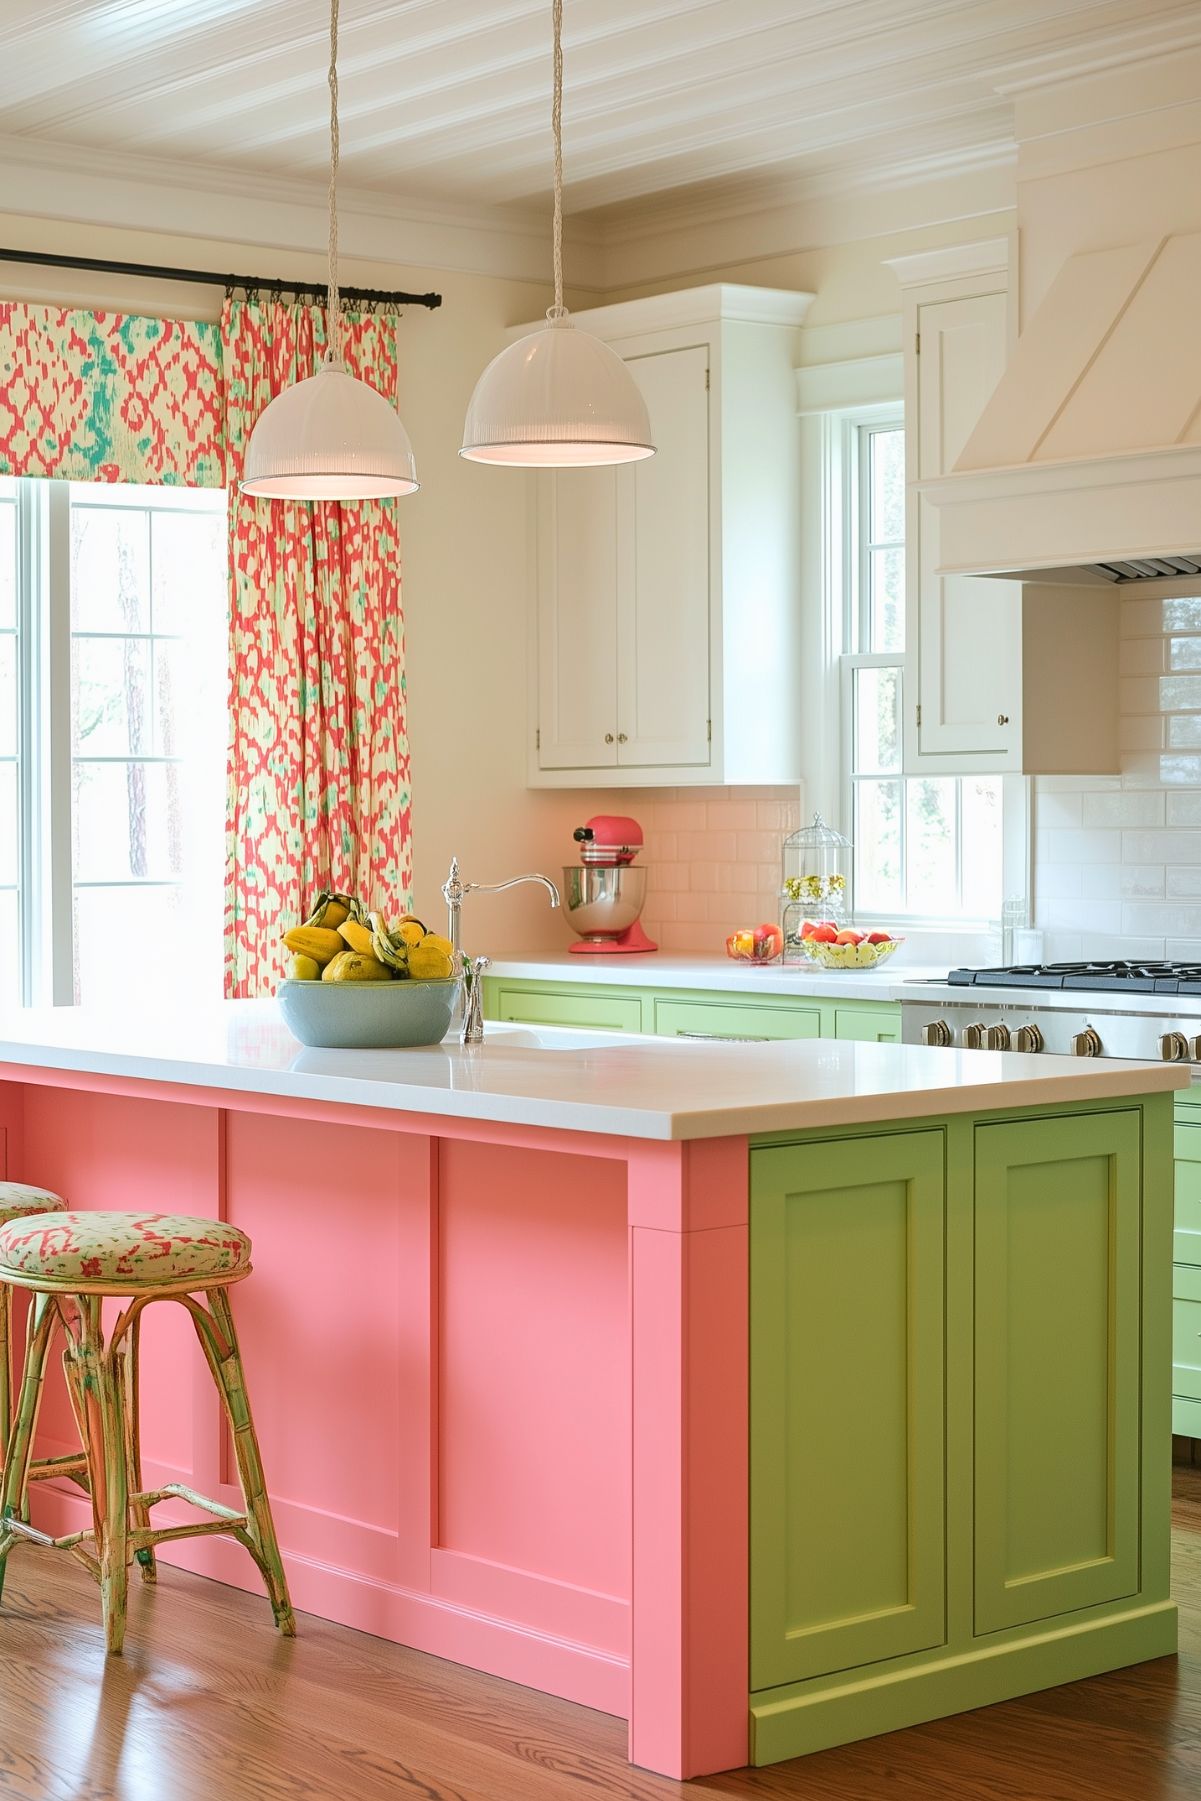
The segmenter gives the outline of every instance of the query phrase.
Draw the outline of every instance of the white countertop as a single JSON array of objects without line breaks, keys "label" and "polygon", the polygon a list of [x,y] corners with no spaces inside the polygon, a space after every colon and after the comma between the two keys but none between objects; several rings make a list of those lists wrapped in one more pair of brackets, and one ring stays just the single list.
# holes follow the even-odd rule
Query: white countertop
[{"label": "white countertop", "polygon": [[675,1140],[894,1120],[1140,1094],[1189,1086],[1189,1071],[1182,1066],[822,1040],[765,1043],[705,1042],[488,1024],[484,1046],[466,1049],[453,1040],[416,1051],[335,1051],[302,1049],[287,1031],[272,1001],[229,1003],[176,1018],[144,1013],[115,1018],[70,1008],[12,1014],[0,1024],[0,1081],[15,1066],[412,1112],[656,1140]]},{"label": "white countertop", "polygon": [[932,966],[906,963],[904,945],[880,968],[868,971],[825,970],[811,965],[756,965],[734,960],[720,953],[573,954],[569,952],[535,952],[495,958],[487,973],[489,977],[586,985],[698,989],[753,995],[807,996],[892,1001],[911,991],[907,985],[918,980],[942,980],[947,974],[947,963]]}]

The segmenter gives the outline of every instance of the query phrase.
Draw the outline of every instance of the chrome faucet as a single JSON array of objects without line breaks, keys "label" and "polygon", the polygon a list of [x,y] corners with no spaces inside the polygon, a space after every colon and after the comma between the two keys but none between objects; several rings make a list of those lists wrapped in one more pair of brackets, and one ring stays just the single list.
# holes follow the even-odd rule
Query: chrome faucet
[{"label": "chrome faucet", "polygon": [[[463,883],[457,857],[452,857],[450,871],[442,892],[448,908],[448,934],[457,962],[461,957],[461,913],[463,900],[471,892],[499,892],[524,883],[539,883],[546,889],[552,909],[560,906],[560,891],[551,879],[539,873],[524,874],[496,884]],[[482,968],[487,966],[488,959],[476,959],[467,973],[470,989],[465,1010],[463,1040],[465,1044],[481,1042],[483,1037],[482,1004],[480,992]]]}]

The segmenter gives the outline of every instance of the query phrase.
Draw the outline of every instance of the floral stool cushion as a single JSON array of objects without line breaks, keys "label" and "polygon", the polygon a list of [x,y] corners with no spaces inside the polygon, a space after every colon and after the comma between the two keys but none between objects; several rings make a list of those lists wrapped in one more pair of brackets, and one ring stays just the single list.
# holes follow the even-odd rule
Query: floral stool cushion
[{"label": "floral stool cushion", "polygon": [[0,1181],[0,1225],[14,1219],[34,1214],[65,1210],[68,1202],[53,1192],[37,1186],[9,1181]]},{"label": "floral stool cushion", "polygon": [[68,1287],[74,1280],[86,1284],[113,1284],[113,1290],[147,1288],[194,1278],[198,1285],[222,1278],[233,1280],[249,1271],[252,1245],[246,1235],[231,1225],[210,1218],[150,1213],[67,1211],[44,1213],[0,1223],[0,1281],[9,1275],[28,1283]]}]

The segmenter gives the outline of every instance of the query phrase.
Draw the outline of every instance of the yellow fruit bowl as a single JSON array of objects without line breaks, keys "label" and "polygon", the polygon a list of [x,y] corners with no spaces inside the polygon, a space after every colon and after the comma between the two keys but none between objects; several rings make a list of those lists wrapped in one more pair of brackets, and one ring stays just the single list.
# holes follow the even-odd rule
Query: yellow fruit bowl
[{"label": "yellow fruit bowl", "polygon": [[439,980],[403,979],[368,981],[283,980],[276,995],[284,1023],[301,1044],[317,1048],[360,1049],[412,1048],[437,1044],[447,1035],[462,986],[461,975]]},{"label": "yellow fruit bowl", "polygon": [[807,959],[825,969],[862,971],[872,969],[887,960],[905,939],[893,938],[879,944],[871,944],[865,941],[857,945],[822,942],[810,937],[800,940],[800,948]]}]

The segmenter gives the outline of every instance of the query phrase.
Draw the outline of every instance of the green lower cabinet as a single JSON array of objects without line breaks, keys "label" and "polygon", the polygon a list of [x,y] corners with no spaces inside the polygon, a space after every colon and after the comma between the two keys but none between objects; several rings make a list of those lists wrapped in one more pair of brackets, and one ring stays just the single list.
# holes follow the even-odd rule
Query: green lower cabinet
[{"label": "green lower cabinet", "polygon": [[977,1431],[975,1449],[975,1627],[982,1634],[1131,1595],[1138,1588],[1141,1184],[1139,1112],[1132,1111],[1079,1118],[1054,1118],[981,1126],[976,1138],[974,1367]]},{"label": "green lower cabinet", "polygon": [[853,1007],[843,1004],[834,1009],[835,1037],[839,1039],[872,1042],[900,1043],[900,1006],[881,1007],[870,1005]]},{"label": "green lower cabinet", "polygon": [[1201,1439],[1201,1229],[1201,1109],[1194,1100],[1195,1089],[1177,1096],[1175,1138],[1175,1203],[1173,1313],[1173,1433]]},{"label": "green lower cabinet", "polygon": [[822,1020],[820,1007],[799,1005],[786,1000],[773,1005],[760,1000],[747,1004],[733,998],[716,997],[700,1001],[657,995],[653,999],[653,1031],[658,1035],[694,1038],[740,1038],[754,1040],[783,1040],[820,1037]]},{"label": "green lower cabinet", "polygon": [[945,1638],[944,1481],[944,1137],[937,1130],[757,1151],[752,1158],[751,1334],[752,1688],[762,1689],[942,1644]]},{"label": "green lower cabinet", "polygon": [[639,992],[618,992],[600,985],[573,990],[485,982],[486,1017],[505,1022],[570,1027],[579,1030],[599,1030],[640,1033],[643,1029],[643,1000]]},{"label": "green lower cabinet", "polygon": [[[1171,1653],[1176,1644],[1176,1609],[1169,1596],[1170,1462],[1171,1096],[961,1118],[753,1142],[750,1157],[750,1698],[752,1762],[768,1764]],[[1193,1357],[1192,1394],[1201,1392],[1201,1268],[1194,1288],[1177,1298],[1178,1365]]]}]

